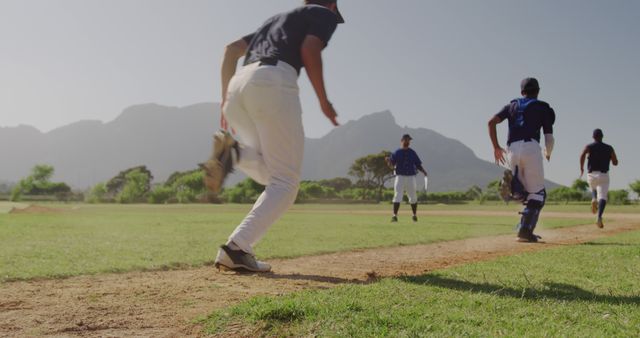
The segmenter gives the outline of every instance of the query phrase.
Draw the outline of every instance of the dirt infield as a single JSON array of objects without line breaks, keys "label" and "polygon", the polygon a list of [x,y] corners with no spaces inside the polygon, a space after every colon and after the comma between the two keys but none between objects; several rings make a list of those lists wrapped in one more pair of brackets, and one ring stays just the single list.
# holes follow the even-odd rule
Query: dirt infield
[{"label": "dirt infield", "polygon": [[640,229],[640,216],[633,214],[610,214],[608,218],[616,220],[602,229],[589,225],[551,230],[541,229],[540,234],[544,237],[545,243],[533,244],[515,243],[513,235],[477,238],[424,245],[353,251],[291,259],[270,261],[275,269],[273,273],[265,275],[224,273],[218,272],[211,266],[175,271],[137,272],[91,276],[84,276],[65,279],[14,282],[2,284],[0,290],[0,336],[75,336],[100,337],[147,336],[152,337],[198,336],[201,328],[193,321],[217,308],[224,307],[255,295],[278,295],[308,288],[327,288],[346,283],[366,283],[378,277],[420,274],[442,268],[509,255],[580,243],[622,232]]}]

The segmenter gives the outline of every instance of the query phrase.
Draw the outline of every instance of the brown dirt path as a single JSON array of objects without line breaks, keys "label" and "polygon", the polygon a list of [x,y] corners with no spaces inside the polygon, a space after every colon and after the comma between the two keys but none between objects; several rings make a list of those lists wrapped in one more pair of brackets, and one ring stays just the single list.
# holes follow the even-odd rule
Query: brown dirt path
[{"label": "brown dirt path", "polygon": [[345,283],[365,283],[376,277],[420,274],[437,269],[514,254],[542,250],[561,245],[576,244],[622,232],[640,229],[640,214],[610,214],[608,219],[617,220],[607,224],[604,229],[598,229],[593,225],[539,231],[546,243],[526,244],[514,242],[514,235],[486,237],[422,245],[353,251],[283,260],[273,260],[274,273],[262,275],[219,273],[210,266],[176,271],[137,272],[68,278],[68,279],[24,281],[0,284],[0,336],[15,336],[166,337],[199,336],[201,328],[193,321],[198,317],[255,295],[278,295],[309,288],[326,288]]}]

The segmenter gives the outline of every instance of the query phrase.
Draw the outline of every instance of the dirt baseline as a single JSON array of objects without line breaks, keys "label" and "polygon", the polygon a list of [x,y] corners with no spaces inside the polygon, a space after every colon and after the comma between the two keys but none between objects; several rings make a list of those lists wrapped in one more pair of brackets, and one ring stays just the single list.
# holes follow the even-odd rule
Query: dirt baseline
[{"label": "dirt baseline", "polygon": [[442,268],[514,254],[542,250],[561,245],[576,244],[622,232],[640,229],[639,215],[608,215],[617,221],[606,224],[605,229],[597,229],[593,224],[552,230],[541,229],[540,234],[544,237],[545,243],[535,244],[516,243],[513,235],[485,237],[429,244],[353,251],[283,260],[272,260],[274,273],[260,275],[248,274],[220,273],[210,266],[185,270],[96,275],[54,280],[21,281],[2,284],[0,291],[0,336],[68,336],[105,337],[142,336],[165,337],[199,335],[201,329],[193,320],[213,311],[256,295],[279,295],[309,288],[327,288],[346,283],[367,283],[373,278],[406,275],[416,275]]}]

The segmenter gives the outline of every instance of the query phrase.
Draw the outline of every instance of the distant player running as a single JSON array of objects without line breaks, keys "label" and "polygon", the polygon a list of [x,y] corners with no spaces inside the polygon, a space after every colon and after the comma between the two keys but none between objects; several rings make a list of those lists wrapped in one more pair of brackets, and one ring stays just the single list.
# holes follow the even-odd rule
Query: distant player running
[{"label": "distant player running", "polygon": [[601,129],[594,129],[593,134],[594,142],[585,147],[580,157],[580,166],[581,178],[584,174],[584,164],[586,156],[589,155],[588,160],[588,180],[589,186],[592,192],[592,200],[591,205],[592,213],[597,214],[596,225],[600,228],[604,227],[602,216],[607,203],[609,186],[610,181],[609,176],[609,166],[611,162],[616,167],[618,164],[617,156],[612,146],[603,143],[603,133]]},{"label": "distant player running", "polygon": [[386,159],[389,165],[393,167],[396,175],[394,185],[393,210],[392,222],[398,222],[397,214],[404,195],[404,191],[406,191],[413,214],[412,218],[415,223],[417,220],[417,207],[416,184],[416,180],[417,170],[428,176],[426,170],[422,167],[422,163],[416,152],[410,148],[410,142],[412,139],[409,134],[404,134],[401,139],[401,148],[397,149],[391,156]]},{"label": "distant player running", "polygon": [[[543,160],[540,145],[540,129],[542,128],[545,138],[545,156],[549,161],[554,144],[553,127],[555,120],[555,113],[548,103],[538,100],[538,96],[540,88],[537,80],[533,78],[526,78],[521,83],[521,90],[522,98],[514,99],[489,121],[488,126],[490,139],[493,145],[495,161],[499,164],[505,164],[505,153],[514,179],[521,182],[525,191],[520,194],[525,205],[519,226],[518,235],[518,241],[525,242],[537,242],[540,237],[533,233],[546,198],[546,193],[544,185]],[[496,125],[507,119],[509,124],[508,150],[503,149],[498,142]],[[505,171],[505,181],[509,182],[511,178]]]}]

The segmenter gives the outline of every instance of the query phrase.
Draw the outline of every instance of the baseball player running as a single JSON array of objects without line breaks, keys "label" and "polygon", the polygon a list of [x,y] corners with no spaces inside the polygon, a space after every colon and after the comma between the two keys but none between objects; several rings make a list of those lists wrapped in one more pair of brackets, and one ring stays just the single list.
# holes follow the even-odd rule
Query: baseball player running
[{"label": "baseball player running", "polygon": [[592,193],[592,200],[591,205],[592,213],[597,214],[596,225],[600,228],[604,227],[602,216],[607,202],[609,186],[609,166],[611,162],[616,167],[618,164],[618,159],[613,147],[603,142],[603,133],[601,129],[594,129],[593,134],[594,142],[585,147],[580,157],[580,166],[581,178],[584,174],[584,164],[586,156],[588,155],[588,183]]},{"label": "baseball player running", "polygon": [[405,192],[406,190],[413,214],[412,218],[415,223],[417,220],[417,213],[416,179],[417,171],[421,172],[428,177],[426,170],[422,167],[422,163],[416,152],[409,146],[412,139],[409,134],[404,134],[401,139],[401,148],[397,149],[391,156],[386,158],[387,162],[395,170],[395,175],[393,205],[393,214],[391,221],[398,222],[397,214]]},{"label": "baseball player running", "polygon": [[[548,103],[538,100],[539,84],[535,78],[526,78],[521,83],[521,93],[523,97],[513,100],[488,121],[489,134],[494,150],[494,156],[497,164],[505,164],[505,156],[511,170],[514,174],[514,179],[519,179],[526,190],[523,201],[525,207],[521,213],[521,219],[518,232],[518,242],[537,242],[540,237],[533,233],[546,198],[546,193],[544,185],[543,160],[540,145],[540,129],[543,130],[545,141],[544,155],[549,161],[554,146],[553,127],[555,120],[555,113]],[[497,139],[496,125],[504,121],[508,120],[509,131],[506,150],[501,147]]]},{"label": "baseball player running", "polygon": [[[229,126],[244,143],[237,143],[228,132],[217,133],[214,137],[214,147],[212,157],[205,165],[205,182],[208,188],[215,193],[219,192],[227,174],[237,167],[253,179],[266,187],[251,210],[220,249],[215,260],[215,266],[220,269],[245,270],[256,272],[269,272],[272,266],[255,259],[253,247],[263,236],[272,224],[286,211],[296,198],[299,185],[304,143],[304,135],[297,81],[301,68],[305,68],[324,114],[334,125],[338,125],[336,112],[328,98],[325,87],[321,52],[326,47],[338,24],[344,22],[335,0],[306,0],[303,6],[271,17],[256,31],[226,46],[221,70],[222,84],[222,107],[221,126],[225,131]],[[236,73],[236,63],[245,54],[244,66]]]}]

